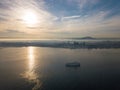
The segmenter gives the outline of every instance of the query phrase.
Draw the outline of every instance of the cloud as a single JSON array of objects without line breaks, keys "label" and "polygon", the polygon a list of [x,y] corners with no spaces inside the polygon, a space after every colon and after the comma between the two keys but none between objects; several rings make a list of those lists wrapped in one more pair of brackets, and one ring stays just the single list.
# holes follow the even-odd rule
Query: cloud
[{"label": "cloud", "polygon": [[[27,26],[28,27],[32,27],[30,28],[34,27],[37,28],[42,26],[42,27],[46,28],[47,26],[47,28],[51,26],[57,18],[56,16],[55,16],[51,13],[46,10],[45,9],[44,0],[18,0],[20,1],[16,0],[0,0],[2,3],[0,5],[2,5],[0,9],[1,13],[0,11],[0,20],[3,21],[3,20],[6,21],[4,20],[8,21],[5,23],[4,21],[4,25],[8,27],[4,27],[2,23],[2,25],[0,25],[1,29],[0,31],[3,30],[11,29],[15,29],[16,27],[23,31],[23,32],[25,31],[29,33]],[[29,26],[25,25],[24,20],[23,22],[22,16],[26,13],[28,12],[33,12],[37,15],[37,19],[38,21],[36,25],[37,26]],[[14,22],[14,26],[13,24]],[[9,10],[10,9],[12,10]]]},{"label": "cloud", "polygon": [[0,17],[0,21],[7,21],[7,19],[6,18]]},{"label": "cloud", "polygon": [[76,19],[82,17],[79,15],[73,15],[75,16],[70,16],[62,17],[61,19],[62,21],[72,19]]},{"label": "cloud", "polygon": [[22,33],[23,35],[24,32],[16,30],[5,30],[4,33]]},{"label": "cloud", "polygon": [[4,3],[5,2],[0,2],[0,9],[9,9],[9,5]]},{"label": "cloud", "polygon": [[[96,14],[96,13],[91,16],[92,15],[87,15],[83,17],[78,17],[77,19],[75,18],[67,18],[67,20],[62,21],[61,26],[62,24],[61,28],[61,32],[70,32],[69,35],[75,35],[73,36],[80,35],[84,35],[82,36],[87,35],[94,35],[99,33],[99,35],[101,31],[101,35],[103,34],[102,31],[103,33],[105,29],[105,33],[107,30],[108,36],[109,34],[113,35],[110,33],[113,33],[114,36],[116,34],[112,32],[116,32],[115,30],[117,29],[117,33],[120,33],[120,25],[119,27],[120,19],[119,21],[120,16],[116,16],[109,19],[105,19],[105,18],[108,14],[110,12],[104,12],[102,11],[100,12]],[[117,35],[118,37],[118,34]]]},{"label": "cloud", "polygon": [[[107,32],[112,35],[112,33],[115,35],[114,31],[119,33],[120,24],[119,26],[120,20],[120,15],[119,10],[120,4],[118,0],[113,0],[115,1],[109,0],[111,1],[97,0],[50,0],[0,0],[0,35],[7,35],[11,34],[12,35],[22,35],[23,33],[27,35],[32,34],[34,34],[40,36],[48,36],[46,35],[52,36],[52,35],[56,37],[60,34],[61,38],[63,36],[73,36],[86,35],[88,36],[97,34],[95,35],[99,35],[101,31],[101,37],[104,31]],[[26,24],[22,18],[23,16],[26,12],[33,12],[36,14],[38,22],[33,26],[31,25]]]},{"label": "cloud", "polygon": [[67,1],[71,3],[76,2],[80,9],[83,9],[84,7],[93,5],[97,3],[98,3],[99,0],[69,0]]},{"label": "cloud", "polygon": [[22,37],[23,35],[23,37],[28,35],[24,32],[16,30],[5,30],[0,32],[0,37]]}]

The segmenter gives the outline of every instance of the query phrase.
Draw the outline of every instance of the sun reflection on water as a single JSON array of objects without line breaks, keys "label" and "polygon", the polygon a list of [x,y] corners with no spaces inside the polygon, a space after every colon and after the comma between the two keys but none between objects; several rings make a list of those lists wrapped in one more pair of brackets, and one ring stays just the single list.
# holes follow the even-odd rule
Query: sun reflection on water
[{"label": "sun reflection on water", "polygon": [[33,88],[31,89],[34,90],[38,90],[40,88],[41,84],[41,82],[40,82],[38,73],[36,71],[35,58],[35,47],[28,47],[28,56],[27,54],[28,58],[28,69],[22,76],[30,82],[34,83],[35,84]]},{"label": "sun reflection on water", "polygon": [[29,47],[28,50],[28,55],[29,63],[28,61],[29,65],[29,71],[32,71],[34,68],[35,60],[34,51],[34,47]]},{"label": "sun reflection on water", "polygon": [[32,47],[28,47],[28,71],[27,75],[29,80],[33,80],[37,79],[38,76],[37,75],[35,72],[35,60],[34,49],[36,48]]}]

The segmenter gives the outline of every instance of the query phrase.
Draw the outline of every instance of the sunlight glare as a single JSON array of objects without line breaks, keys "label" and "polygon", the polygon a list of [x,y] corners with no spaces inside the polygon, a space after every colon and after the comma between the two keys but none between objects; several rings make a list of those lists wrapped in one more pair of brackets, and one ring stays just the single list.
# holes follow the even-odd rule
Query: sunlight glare
[{"label": "sunlight glare", "polygon": [[37,14],[35,12],[31,11],[27,11],[24,13],[22,18],[25,23],[29,25],[33,25],[37,23]]}]

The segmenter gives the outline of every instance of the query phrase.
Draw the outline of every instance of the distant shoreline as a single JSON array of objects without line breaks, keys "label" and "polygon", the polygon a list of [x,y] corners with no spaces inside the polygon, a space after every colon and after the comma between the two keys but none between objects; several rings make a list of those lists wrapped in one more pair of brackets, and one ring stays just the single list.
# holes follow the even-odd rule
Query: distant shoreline
[{"label": "distant shoreline", "polygon": [[119,41],[111,40],[112,41],[108,40],[100,40],[102,41],[98,40],[94,41],[95,40],[84,41],[86,40],[81,41],[81,40],[76,41],[74,40],[64,40],[66,41],[62,40],[64,41],[60,40],[35,40],[37,41],[31,40],[26,41],[28,40],[23,41],[21,40],[19,41],[0,41],[0,47],[27,47],[31,46],[40,47],[46,47],[61,48],[68,48],[75,49],[79,48],[77,49],[83,48],[87,48],[89,49],[96,48],[94,49],[101,48],[99,49],[104,48],[120,48],[120,39]]}]

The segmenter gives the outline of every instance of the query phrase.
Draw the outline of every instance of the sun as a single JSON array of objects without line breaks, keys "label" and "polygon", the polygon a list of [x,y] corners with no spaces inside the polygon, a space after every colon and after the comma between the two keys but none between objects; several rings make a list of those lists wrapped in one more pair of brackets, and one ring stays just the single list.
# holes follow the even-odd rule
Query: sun
[{"label": "sun", "polygon": [[37,14],[35,12],[31,11],[26,11],[23,15],[22,19],[24,23],[25,23],[29,25],[33,25],[37,23],[38,19],[37,18]]}]

